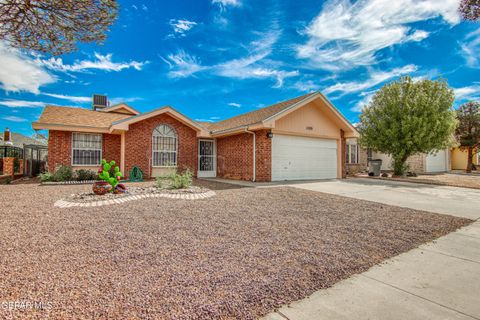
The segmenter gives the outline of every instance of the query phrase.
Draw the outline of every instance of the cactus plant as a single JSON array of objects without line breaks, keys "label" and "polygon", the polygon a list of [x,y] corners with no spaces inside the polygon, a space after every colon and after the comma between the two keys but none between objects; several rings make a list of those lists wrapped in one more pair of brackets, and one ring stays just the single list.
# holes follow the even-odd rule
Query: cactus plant
[{"label": "cactus plant", "polygon": [[[112,186],[111,192],[114,192],[119,182],[123,176],[118,166],[115,166],[115,161],[111,160],[113,161],[108,162],[104,159],[102,159],[101,164],[102,166],[99,168],[98,175],[101,180],[103,180],[108,183]],[[110,171],[113,167],[113,175],[115,176],[111,176]]]}]

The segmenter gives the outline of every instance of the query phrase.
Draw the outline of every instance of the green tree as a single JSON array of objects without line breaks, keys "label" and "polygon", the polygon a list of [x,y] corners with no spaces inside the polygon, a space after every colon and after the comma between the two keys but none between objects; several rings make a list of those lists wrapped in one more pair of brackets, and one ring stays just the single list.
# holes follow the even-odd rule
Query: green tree
[{"label": "green tree", "polygon": [[460,4],[459,11],[461,15],[465,20],[476,21],[480,18],[480,0],[462,0]]},{"label": "green tree", "polygon": [[0,5],[0,39],[5,41],[14,47],[50,53],[56,55],[73,51],[77,49],[77,42],[95,42],[99,43],[105,40],[109,26],[114,22],[117,16],[117,2],[113,0],[1,0]]},{"label": "green tree", "polygon": [[360,119],[359,129],[361,145],[374,151],[378,151],[392,156],[395,175],[403,175],[407,168],[406,161],[410,156],[421,153],[431,153],[451,146],[457,122],[455,118],[455,113],[452,107],[454,100],[454,92],[444,80],[437,81],[423,80],[415,82],[409,77],[404,77],[398,81],[386,85],[377,91],[369,105],[363,109]]},{"label": "green tree", "polygon": [[459,125],[456,130],[457,141],[459,142],[461,150],[466,150],[468,157],[466,172],[470,173],[472,170],[473,157],[480,147],[480,102],[468,102],[459,107],[457,111],[457,117],[459,121]]}]

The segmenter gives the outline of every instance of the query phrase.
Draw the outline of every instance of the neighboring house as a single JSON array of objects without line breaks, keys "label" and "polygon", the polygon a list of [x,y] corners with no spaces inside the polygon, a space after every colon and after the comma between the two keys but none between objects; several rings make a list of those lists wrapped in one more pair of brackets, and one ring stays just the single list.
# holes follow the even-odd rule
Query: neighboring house
[{"label": "neighboring house", "polygon": [[[373,159],[378,159],[382,160],[381,171],[393,171],[393,164],[391,156],[378,152],[371,152],[358,146],[356,139],[347,140],[347,173],[352,174],[368,171],[368,160]],[[445,149],[432,154],[419,154],[409,157],[407,161],[408,171],[419,173],[433,173],[448,172],[452,166],[453,160],[449,150]],[[348,156],[350,149],[350,157]]]},{"label": "neighboring house", "polygon": [[[8,176],[14,179],[21,177],[24,172],[28,174],[31,173],[32,165],[31,166],[32,152],[26,154],[25,150],[31,150],[38,147],[44,149],[47,143],[45,139],[42,139],[42,135],[35,135],[34,138],[23,135],[19,133],[12,132],[6,127],[4,132],[0,132],[0,176]],[[26,165],[27,170],[24,170],[24,165]],[[24,146],[30,146],[25,148]]]},{"label": "neighboring house", "polygon": [[[451,157],[451,162],[452,170],[466,170],[468,161],[468,155],[467,150],[463,150],[457,147],[453,149],[452,148]],[[480,150],[474,150],[473,164],[476,166],[478,171],[480,168]]]},{"label": "neighboring house", "polygon": [[49,171],[54,171],[58,165],[69,165],[76,169],[87,168],[96,170],[102,158],[116,161],[126,175],[135,166],[139,166],[147,177],[157,176],[178,168],[191,168],[198,177],[220,177],[232,179],[263,181],[340,178],[346,175],[345,160],[346,138],[358,137],[357,131],[329,101],[318,91],[222,121],[208,124],[196,122],[168,106],[142,114],[125,104],[91,110],[77,108],[46,106],[39,120],[32,124],[33,128],[49,130]]},{"label": "neighboring house", "polygon": [[[44,139],[38,138],[33,138],[23,135],[19,133],[12,132],[8,135],[8,128],[4,131],[7,131],[6,135],[5,132],[0,132],[0,146],[3,146],[8,145],[16,147],[23,148],[24,144],[29,145],[39,145],[46,146],[48,142]],[[8,139],[10,141],[5,141]],[[9,135],[9,138],[5,138],[8,137]]]}]

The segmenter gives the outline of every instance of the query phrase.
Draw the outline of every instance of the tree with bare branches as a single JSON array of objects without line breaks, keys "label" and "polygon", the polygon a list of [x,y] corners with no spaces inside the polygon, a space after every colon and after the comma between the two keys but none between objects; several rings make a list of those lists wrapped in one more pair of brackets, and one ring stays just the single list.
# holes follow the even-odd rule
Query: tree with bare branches
[{"label": "tree with bare branches", "polygon": [[465,20],[477,21],[480,17],[480,0],[462,0],[460,4],[459,11],[462,16]]},{"label": "tree with bare branches", "polygon": [[107,31],[117,17],[118,6],[116,0],[0,0],[0,39],[5,41],[14,47],[49,53],[57,55],[77,50],[77,42],[91,42],[102,43],[106,38]]}]

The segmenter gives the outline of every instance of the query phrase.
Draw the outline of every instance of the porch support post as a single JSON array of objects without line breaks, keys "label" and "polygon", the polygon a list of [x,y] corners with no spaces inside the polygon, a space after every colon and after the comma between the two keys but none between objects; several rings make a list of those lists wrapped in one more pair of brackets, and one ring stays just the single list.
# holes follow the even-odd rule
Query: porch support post
[{"label": "porch support post", "polygon": [[121,135],[121,142],[120,159],[120,169],[122,173],[126,176],[125,167],[125,132],[122,132]]}]

